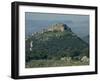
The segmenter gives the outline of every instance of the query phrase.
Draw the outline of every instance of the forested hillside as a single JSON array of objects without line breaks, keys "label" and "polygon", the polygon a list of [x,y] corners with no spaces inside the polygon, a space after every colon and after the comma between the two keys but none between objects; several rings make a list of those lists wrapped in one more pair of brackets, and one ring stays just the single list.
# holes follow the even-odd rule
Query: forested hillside
[{"label": "forested hillside", "polygon": [[55,29],[54,31],[48,31],[48,30],[43,32],[39,32],[35,33],[27,39],[26,38],[25,44],[26,42],[26,62],[30,62],[32,60],[61,60],[61,58],[66,57],[70,57],[73,59],[71,60],[82,58],[80,57],[85,56],[89,57],[89,51],[88,47],[89,47],[87,43],[86,43],[74,33],[72,31],[69,27],[64,24],[63,27],[64,27],[64,31],[59,31]]}]

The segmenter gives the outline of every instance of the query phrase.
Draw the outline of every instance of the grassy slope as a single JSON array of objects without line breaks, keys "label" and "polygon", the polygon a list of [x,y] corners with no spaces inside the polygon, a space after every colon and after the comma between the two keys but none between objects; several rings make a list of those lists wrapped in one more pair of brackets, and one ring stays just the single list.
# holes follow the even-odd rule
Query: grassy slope
[{"label": "grassy slope", "polygon": [[85,63],[78,61],[74,61],[68,62],[64,60],[32,60],[32,61],[26,64],[26,68],[30,68],[41,67],[54,67],[61,66],[59,67],[64,66],[76,66],[85,65],[89,65],[89,62],[85,62]]}]

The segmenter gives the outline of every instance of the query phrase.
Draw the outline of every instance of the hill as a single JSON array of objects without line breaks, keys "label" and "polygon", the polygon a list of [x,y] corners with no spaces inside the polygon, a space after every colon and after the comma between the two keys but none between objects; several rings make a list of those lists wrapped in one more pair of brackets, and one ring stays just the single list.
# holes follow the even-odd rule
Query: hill
[{"label": "hill", "polygon": [[49,59],[57,60],[61,59],[63,57],[72,57],[74,59],[76,57],[80,57],[84,56],[84,55],[89,57],[89,53],[87,52],[89,52],[88,48],[88,44],[86,43],[74,33],[72,32],[71,28],[70,28],[65,24],[55,24],[57,25],[52,25],[51,28],[51,30],[49,29],[42,30],[41,32],[37,32],[32,34],[32,36],[31,36],[25,41],[26,45],[26,62],[28,62],[32,60],[42,60],[40,59],[45,60],[45,59],[48,60],[48,59],[51,60]]},{"label": "hill", "polygon": [[89,35],[85,36],[82,38],[85,42],[89,44]]}]

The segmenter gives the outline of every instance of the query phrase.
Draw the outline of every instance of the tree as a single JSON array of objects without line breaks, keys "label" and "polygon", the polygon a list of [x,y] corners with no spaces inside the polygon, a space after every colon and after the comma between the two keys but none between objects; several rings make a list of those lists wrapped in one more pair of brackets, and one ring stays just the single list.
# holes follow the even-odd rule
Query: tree
[{"label": "tree", "polygon": [[76,49],[72,50],[70,57],[71,55],[72,58],[75,57],[79,56],[81,54],[80,50]]},{"label": "tree", "polygon": [[90,49],[86,48],[82,51],[82,55],[80,56],[87,56],[89,59],[89,50]]}]

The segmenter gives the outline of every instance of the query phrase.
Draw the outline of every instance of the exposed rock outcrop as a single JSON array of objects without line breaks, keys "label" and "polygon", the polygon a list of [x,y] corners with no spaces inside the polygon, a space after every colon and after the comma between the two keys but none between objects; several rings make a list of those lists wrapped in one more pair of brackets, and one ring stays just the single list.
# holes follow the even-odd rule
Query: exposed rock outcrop
[{"label": "exposed rock outcrop", "polygon": [[47,31],[59,31],[63,32],[65,30],[71,31],[71,27],[70,29],[66,24],[60,23],[56,24],[55,24],[48,28]]}]

